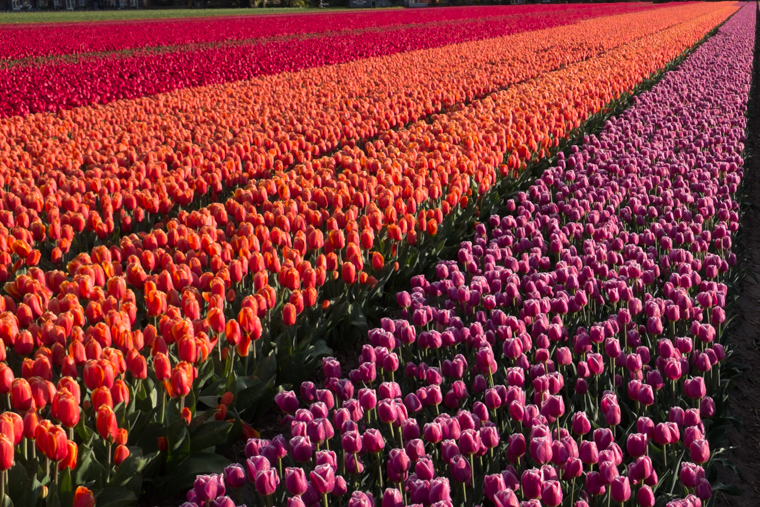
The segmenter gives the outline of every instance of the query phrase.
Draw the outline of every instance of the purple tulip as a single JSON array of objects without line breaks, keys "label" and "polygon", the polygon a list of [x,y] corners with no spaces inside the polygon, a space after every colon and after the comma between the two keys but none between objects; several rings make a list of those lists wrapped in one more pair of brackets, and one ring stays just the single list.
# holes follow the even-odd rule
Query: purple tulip
[{"label": "purple tulip", "polygon": [[697,464],[701,464],[707,462],[710,458],[710,448],[709,444],[706,440],[702,439],[692,441],[689,447],[691,460]]},{"label": "purple tulip", "polygon": [[214,475],[199,475],[195,480],[193,489],[197,499],[201,502],[203,502],[216,499],[219,487],[219,479]]},{"label": "purple tulip", "polygon": [[562,489],[559,482],[555,480],[549,480],[544,483],[541,495],[541,499],[544,505],[551,507],[556,507],[562,503],[563,497]]},{"label": "purple tulip", "polygon": [[371,494],[366,493],[358,491],[354,491],[351,496],[348,503],[348,507],[375,507],[374,499]]},{"label": "purple tulip", "polygon": [[540,470],[534,468],[524,471],[521,477],[521,489],[524,497],[529,499],[540,498],[541,496],[543,481]]},{"label": "purple tulip", "polygon": [[263,470],[258,472],[255,478],[255,485],[257,492],[263,496],[268,496],[274,494],[279,484],[279,477],[276,469],[271,469],[267,470]]},{"label": "purple tulip", "polygon": [[291,468],[289,467],[285,469],[285,485],[287,490],[291,495],[298,496],[302,495],[307,491],[308,487],[306,476],[304,470],[301,468]]},{"label": "purple tulip", "polygon": [[494,496],[493,500],[494,504],[498,507],[519,507],[520,503],[517,496],[514,491],[510,489],[506,489],[497,492]]},{"label": "purple tulip", "polygon": [[429,501],[432,505],[438,502],[451,502],[451,491],[449,482],[447,478],[438,477],[440,478],[435,478],[430,481],[429,497]]},{"label": "purple tulip", "polygon": [[626,449],[629,455],[634,457],[638,457],[643,455],[647,453],[648,439],[645,434],[637,433],[632,433],[627,438],[626,445]]},{"label": "purple tulip", "polygon": [[310,473],[311,484],[317,494],[320,495],[331,493],[335,487],[335,475],[334,468],[329,465],[325,464],[323,465],[319,465],[312,471]]}]

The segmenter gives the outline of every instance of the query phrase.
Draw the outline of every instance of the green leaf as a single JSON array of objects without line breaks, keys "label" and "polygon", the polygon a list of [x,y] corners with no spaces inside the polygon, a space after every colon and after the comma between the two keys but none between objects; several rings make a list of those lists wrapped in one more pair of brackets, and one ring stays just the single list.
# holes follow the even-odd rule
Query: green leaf
[{"label": "green leaf", "polygon": [[73,505],[74,488],[70,469],[66,469],[59,477],[59,496],[62,506],[67,507]]},{"label": "green leaf", "polygon": [[129,507],[137,504],[138,499],[134,492],[123,488],[108,488],[99,493],[96,498],[96,505],[100,505],[112,507]]},{"label": "green leaf", "polygon": [[225,443],[232,427],[232,424],[226,421],[213,421],[202,425],[199,429],[192,434],[190,438],[190,450],[191,454],[201,451],[208,448],[214,448]]},{"label": "green leaf", "polygon": [[743,494],[741,489],[735,484],[727,485],[718,481],[717,483],[712,484],[712,489],[713,493],[720,491],[727,495],[738,496]]},{"label": "green leaf", "polygon": [[184,459],[190,452],[190,440],[185,421],[183,420],[179,420],[168,428],[167,427],[168,453],[169,455],[167,461],[170,463],[175,463]]},{"label": "green leaf", "polygon": [[31,500],[32,481],[27,474],[25,469],[21,466],[17,465],[12,467],[8,470],[7,493],[8,500],[13,502],[16,505],[35,505]]},{"label": "green leaf", "polygon": [[93,481],[97,489],[102,488],[105,482],[106,474],[106,470],[95,458],[94,451],[86,445],[82,444],[79,449],[79,462],[75,473],[74,484],[82,484]]},{"label": "green leaf", "polygon": [[145,427],[136,439],[135,445],[142,449],[143,453],[151,453],[158,450],[158,438],[164,436],[165,436],[166,430],[163,425],[158,422],[151,422]]},{"label": "green leaf", "polygon": [[131,455],[126,459],[117,467],[114,475],[109,483],[110,486],[127,489],[134,492],[138,496],[142,485],[142,478],[137,467],[136,459],[135,455]]}]

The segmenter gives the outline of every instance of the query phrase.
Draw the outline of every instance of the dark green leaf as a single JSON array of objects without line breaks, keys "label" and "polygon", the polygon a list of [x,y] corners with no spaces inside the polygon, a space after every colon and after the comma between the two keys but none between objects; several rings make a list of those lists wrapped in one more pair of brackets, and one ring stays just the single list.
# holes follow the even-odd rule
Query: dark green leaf
[{"label": "dark green leaf", "polygon": [[204,424],[196,431],[191,435],[190,439],[191,443],[190,448],[190,453],[195,453],[208,448],[212,448],[224,444],[227,440],[229,434],[233,424],[226,421],[212,421]]}]

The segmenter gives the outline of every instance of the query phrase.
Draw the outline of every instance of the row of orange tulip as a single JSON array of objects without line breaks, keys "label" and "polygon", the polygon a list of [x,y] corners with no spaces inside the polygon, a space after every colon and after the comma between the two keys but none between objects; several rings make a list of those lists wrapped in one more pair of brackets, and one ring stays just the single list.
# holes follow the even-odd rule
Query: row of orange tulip
[{"label": "row of orange tulip", "polygon": [[[589,20],[571,26],[548,29],[534,35],[524,34],[262,78],[235,84],[189,90],[101,107],[83,108],[57,116],[39,115],[0,121],[0,175],[8,189],[1,194],[0,222],[33,249],[39,249],[56,264],[70,250],[74,235],[86,230],[104,241],[118,229],[121,234],[142,229],[148,216],[166,215],[177,207],[202,202],[209,194],[214,201],[228,189],[330,153],[342,146],[360,145],[393,128],[404,126],[560,67],[588,59],[689,18],[715,11],[712,5],[700,4],[663,9],[654,21],[642,13]],[[513,138],[514,148],[532,149],[529,140]],[[13,245],[0,243],[0,251],[10,253]],[[27,265],[35,265],[39,256],[33,252]],[[406,84],[398,90],[399,80]]]}]

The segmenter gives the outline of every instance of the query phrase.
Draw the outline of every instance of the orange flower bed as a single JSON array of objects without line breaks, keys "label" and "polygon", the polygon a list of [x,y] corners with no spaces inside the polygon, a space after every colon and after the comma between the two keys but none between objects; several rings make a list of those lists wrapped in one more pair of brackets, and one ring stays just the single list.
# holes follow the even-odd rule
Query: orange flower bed
[{"label": "orange flower bed", "polygon": [[[123,236],[111,254],[101,246],[67,266],[70,277],[107,259],[109,273],[125,276],[128,286],[145,291],[150,314],[158,316],[175,306],[173,316],[162,316],[170,328],[183,319],[183,308],[193,322],[193,291],[211,291],[217,300],[197,300],[198,304],[225,309],[225,299],[236,300],[236,287],[248,287],[255,293],[255,313],[262,318],[273,308],[282,308],[287,324],[295,323],[295,315],[324,298],[317,292],[328,280],[342,278],[345,283],[366,282],[384,266],[387,255],[394,261],[400,240],[415,244],[419,234],[435,235],[444,216],[474,193],[484,193],[499,176],[520,168],[532,155],[542,156],[572,129],[665,65],[736,9],[724,7],[631,43],[594,58],[488,96],[450,114],[434,116],[431,122],[418,122],[405,129],[387,131],[363,149],[347,147],[334,155],[297,165],[296,169],[250,183],[223,204],[215,203],[192,213],[184,213],[148,234]],[[225,329],[223,317],[214,332]],[[248,354],[248,342],[240,354]]]},{"label": "orange flower bed", "polygon": [[[187,206],[207,198],[218,200],[220,192],[332,152],[344,145],[353,146],[377,137],[385,130],[397,128],[559,68],[594,57],[682,21],[727,9],[717,4],[695,4],[658,10],[658,18],[640,13],[594,19],[572,25],[530,33],[261,78],[233,84],[187,90],[100,107],[86,107],[54,115],[37,115],[0,121],[0,173],[8,183],[9,196],[5,197],[6,218],[1,221],[8,228],[29,229],[36,221],[48,229],[44,235],[39,224],[20,236],[57,262],[68,250],[74,234],[87,230],[104,240],[117,228],[126,234],[149,215],[167,215],[176,205]],[[55,243],[42,244],[41,236]]]}]

